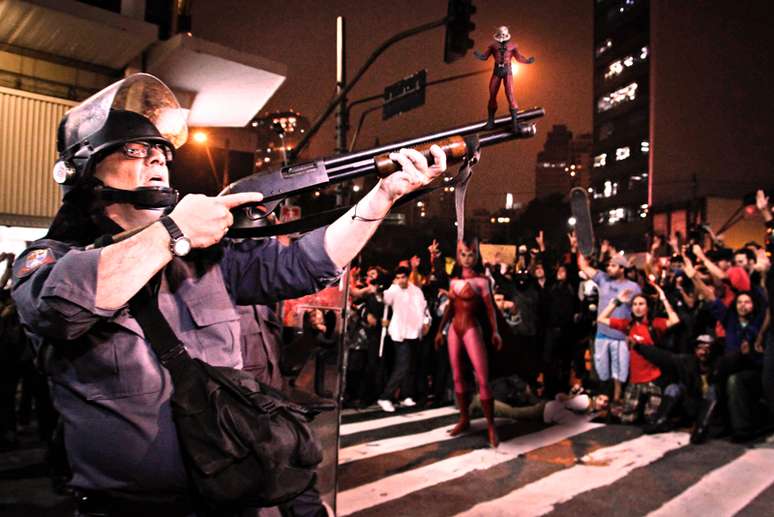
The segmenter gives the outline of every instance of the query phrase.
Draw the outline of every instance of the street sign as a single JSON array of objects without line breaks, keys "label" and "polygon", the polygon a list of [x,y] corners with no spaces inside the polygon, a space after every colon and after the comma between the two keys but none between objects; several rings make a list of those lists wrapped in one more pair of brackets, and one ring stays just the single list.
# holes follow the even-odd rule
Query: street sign
[{"label": "street sign", "polygon": [[426,75],[426,70],[423,69],[415,74],[401,80],[385,88],[384,93],[383,120],[387,120],[393,116],[421,106],[425,103]]}]

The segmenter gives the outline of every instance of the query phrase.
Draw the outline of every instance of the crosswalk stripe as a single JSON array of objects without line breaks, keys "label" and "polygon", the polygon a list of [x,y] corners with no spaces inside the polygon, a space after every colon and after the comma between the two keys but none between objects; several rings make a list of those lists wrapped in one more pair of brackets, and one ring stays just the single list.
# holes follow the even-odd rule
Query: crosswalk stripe
[{"label": "crosswalk stripe", "polygon": [[458,516],[534,516],[543,515],[551,511],[556,505],[569,500],[581,493],[608,485],[625,476],[635,469],[649,464],[662,458],[667,452],[685,446],[689,441],[688,433],[675,432],[655,435],[646,435],[595,451],[581,459],[582,464],[559,471],[511,492],[505,496],[478,504]]},{"label": "crosswalk stripe", "polygon": [[434,409],[417,412],[398,415],[348,424],[344,424],[340,426],[340,435],[344,436],[409,422],[414,421],[418,421],[457,413],[457,409],[450,407],[443,407]]},{"label": "crosswalk stripe", "polygon": [[[360,444],[340,449],[339,454],[339,461],[340,465],[380,455],[425,445],[431,443],[439,442],[456,438],[448,434],[449,426],[442,426],[426,432],[383,439]],[[486,423],[484,419],[471,420],[471,429],[467,433],[473,433],[486,429]]]},{"label": "crosswalk stripe", "polygon": [[682,493],[647,515],[651,517],[670,517],[676,515],[707,515],[730,516],[740,511],[762,492],[774,483],[774,449],[754,449],[747,452],[732,462],[712,471]]},{"label": "crosswalk stripe", "polygon": [[458,478],[474,470],[484,470],[513,459],[522,454],[570,437],[603,426],[588,422],[586,418],[580,417],[575,422],[560,426],[554,426],[544,430],[501,443],[499,449],[480,449],[402,473],[386,477],[374,482],[362,485],[339,493],[337,499],[337,507],[339,515],[346,515],[402,497],[406,495],[443,482]]}]

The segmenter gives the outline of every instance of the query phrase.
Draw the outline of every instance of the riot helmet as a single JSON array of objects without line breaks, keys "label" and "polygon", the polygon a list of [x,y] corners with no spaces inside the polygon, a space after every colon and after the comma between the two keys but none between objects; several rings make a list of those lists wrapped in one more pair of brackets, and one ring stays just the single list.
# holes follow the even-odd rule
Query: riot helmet
[{"label": "riot helmet", "polygon": [[[53,170],[54,179],[63,186],[65,193],[90,179],[98,162],[111,151],[126,143],[139,141],[160,144],[172,151],[183,145],[187,139],[186,111],[182,109],[174,95],[165,84],[155,77],[144,73],[137,73],[107,87],[68,111],[60,122],[57,135],[57,150],[59,155]],[[114,202],[136,202],[132,199],[147,199],[147,191],[145,196],[134,196],[124,191],[103,187],[105,199]],[[146,187],[139,190],[170,191],[167,187]],[[166,200],[160,204],[168,203],[170,192],[160,192]]]}]

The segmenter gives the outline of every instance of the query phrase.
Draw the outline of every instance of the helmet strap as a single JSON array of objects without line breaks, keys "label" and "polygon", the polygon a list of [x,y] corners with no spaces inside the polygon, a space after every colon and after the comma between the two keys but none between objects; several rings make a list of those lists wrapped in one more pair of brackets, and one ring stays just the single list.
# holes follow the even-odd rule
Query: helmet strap
[{"label": "helmet strap", "polygon": [[117,203],[124,203],[133,205],[136,209],[153,209],[170,208],[175,206],[179,199],[179,191],[170,187],[153,186],[143,187],[139,187],[134,190],[124,190],[105,186],[101,183],[93,189],[97,199],[106,205]]}]

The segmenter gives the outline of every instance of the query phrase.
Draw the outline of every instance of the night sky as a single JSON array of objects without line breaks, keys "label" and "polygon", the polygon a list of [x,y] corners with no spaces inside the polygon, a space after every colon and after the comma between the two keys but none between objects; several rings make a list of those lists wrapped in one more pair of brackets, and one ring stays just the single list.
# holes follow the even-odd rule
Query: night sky
[{"label": "night sky", "polygon": [[[294,108],[314,121],[335,94],[335,17],[342,14],[347,19],[347,76],[352,77],[375,48],[396,33],[446,16],[446,0],[345,1],[279,0],[221,0],[217,2],[193,2],[193,35],[283,63],[288,67],[287,80],[261,112]],[[534,195],[534,173],[536,157],[552,124],[567,124],[574,134],[591,131],[593,71],[593,3],[589,1],[545,0],[540,1],[476,0],[474,48],[482,51],[491,41],[497,25],[507,25],[522,54],[537,58],[534,65],[520,65],[515,80],[516,99],[521,108],[542,106],[548,114],[538,121],[538,135],[530,140],[512,142],[485,149],[468,197],[469,207],[490,209],[504,206],[506,192],[513,192],[517,201],[528,202]],[[429,87],[425,106],[383,122],[379,111],[368,115],[356,148],[372,147],[377,137],[382,144],[485,119],[489,74]],[[425,67],[430,81],[481,69],[491,71],[492,59],[483,64],[470,53],[452,64],[443,63],[443,26],[395,44],[378,59],[349,95],[350,100],[382,93],[384,87]],[[311,142],[310,157],[331,156],[335,145],[333,115]],[[507,114],[506,100],[502,88],[498,96],[498,115]],[[356,125],[362,106],[354,109],[349,123]]]}]

